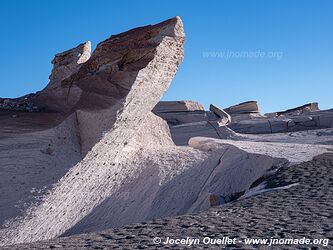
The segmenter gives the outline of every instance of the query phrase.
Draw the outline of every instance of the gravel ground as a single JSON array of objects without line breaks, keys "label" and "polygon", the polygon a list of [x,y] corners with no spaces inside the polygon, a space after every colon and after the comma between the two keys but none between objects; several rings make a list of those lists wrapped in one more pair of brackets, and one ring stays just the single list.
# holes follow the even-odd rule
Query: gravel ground
[{"label": "gravel ground", "polygon": [[[92,233],[60,238],[45,242],[40,242],[22,245],[10,246],[2,249],[51,249],[55,248],[76,249],[180,249],[186,248],[191,249],[220,249],[225,247],[229,249],[252,249],[257,248],[268,249],[332,249],[333,231],[333,153],[327,153],[316,157],[311,161],[288,167],[283,167],[268,179],[264,180],[272,191],[232,202],[220,207],[216,207],[200,213],[170,218],[154,220],[149,222],[129,225],[121,228],[113,229],[97,233]],[[276,245],[269,247],[265,245],[246,245],[243,241],[247,238],[272,238],[281,239],[300,239],[304,237],[311,239],[324,239],[320,244],[286,245]],[[169,237],[175,239],[190,237],[199,239],[200,243],[190,246],[183,244],[154,244],[153,239],[158,236],[163,242]],[[203,244],[204,237],[215,239],[237,238],[235,244]],[[280,188],[291,184],[297,184],[285,189]]]}]

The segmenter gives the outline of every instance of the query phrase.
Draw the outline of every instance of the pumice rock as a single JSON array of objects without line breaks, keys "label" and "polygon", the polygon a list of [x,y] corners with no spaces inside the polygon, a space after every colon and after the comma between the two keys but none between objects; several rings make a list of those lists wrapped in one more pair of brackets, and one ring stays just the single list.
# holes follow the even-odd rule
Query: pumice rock
[{"label": "pumice rock", "polygon": [[75,48],[69,50],[55,55],[55,57],[52,61],[53,67],[52,72],[49,78],[52,81],[50,85],[55,82],[61,81],[65,79],[74,73],[78,71],[82,63],[84,63],[90,58],[91,52],[91,42],[87,41],[86,43],[81,44]]},{"label": "pumice rock", "polygon": [[[72,154],[73,159],[64,171],[56,176],[61,178],[47,194],[37,204],[30,207],[22,217],[7,222],[5,229],[0,231],[0,244],[10,244],[16,242],[24,242],[50,238],[58,236],[78,222],[125,182],[133,175],[139,174],[137,170],[123,169],[131,158],[145,147],[157,147],[156,141],[142,141],[142,133],[140,128],[147,132],[158,135],[160,127],[151,126],[150,112],[157,103],[171,82],[183,57],[184,32],[181,19],[177,17],[158,24],[138,28],[113,36],[97,45],[89,60],[81,64],[76,72],[67,77],[57,84],[58,91],[50,91],[46,88],[31,98],[33,102],[43,108],[44,112],[53,111],[52,116],[61,116],[63,121],[57,128],[65,128],[72,131],[71,135],[76,137],[77,143],[68,147],[73,149],[65,151],[69,153],[75,148],[79,148],[79,152]],[[35,151],[48,159],[55,156],[61,157],[52,143],[48,143],[42,148],[43,152],[54,152],[50,154],[42,153],[39,149]],[[53,134],[55,129],[43,131],[40,136],[48,134],[49,139],[54,142]],[[56,136],[62,140],[62,148],[66,147],[69,137]],[[85,157],[73,167],[69,166],[77,161],[80,153]],[[54,79],[62,79],[63,75],[58,72],[50,78]],[[38,174],[34,172],[34,178],[38,178]],[[33,133],[27,137],[34,138]],[[152,135],[152,139],[160,137]],[[145,140],[150,137],[145,135]],[[171,144],[171,139],[166,141]],[[67,90],[67,96],[63,95]]]},{"label": "pumice rock", "polygon": [[[266,185],[273,175],[289,165],[311,160],[313,156],[333,150],[332,140],[333,110],[312,111],[270,118],[260,116],[256,102],[248,102],[229,109],[230,114],[211,104],[210,111],[205,111],[202,105],[192,101],[158,102],[169,86],[183,58],[184,31],[181,19],[177,17],[158,24],[138,28],[113,36],[98,44],[94,52],[90,53],[90,42],[84,43],[75,48],[56,55],[49,84],[40,92],[13,99],[0,99],[0,245],[12,249],[17,248],[11,244],[49,240],[56,241],[56,237],[95,232],[103,241],[97,240],[92,244],[108,241],[115,242],[98,231],[127,225],[120,237],[127,235],[128,224],[197,212],[221,205],[233,209],[234,204],[240,204],[241,214],[245,219],[248,207],[241,202],[256,194],[267,193],[273,190],[295,188],[299,183],[273,188]],[[269,212],[276,199],[273,194],[268,207]],[[255,211],[261,211],[262,201],[255,205]],[[83,246],[91,248],[91,240],[86,239]],[[230,223],[230,217],[223,215],[223,220]],[[139,233],[134,239],[140,241],[143,234]],[[204,217],[203,225],[213,217]],[[288,173],[287,178],[300,175]],[[181,231],[189,227],[185,222]],[[296,187],[303,189],[304,183]],[[151,249],[151,238],[147,242]]]},{"label": "pumice rock", "polygon": [[221,126],[224,126],[230,123],[231,123],[231,117],[227,112],[222,109],[220,109],[214,105],[212,103],[209,108],[210,111],[216,115],[219,119],[218,123],[220,127]]},{"label": "pumice rock", "polygon": [[[317,248],[330,248],[330,238],[332,234],[330,228],[330,223],[327,219],[331,214],[333,186],[329,184],[333,174],[333,154],[327,153],[316,157],[312,160],[292,167],[284,166],[264,179],[266,184],[254,185],[250,191],[231,203],[194,214],[160,219],[97,232],[66,237],[19,246],[19,249],[27,250],[34,249],[47,249],[59,246],[68,249],[75,248],[79,249],[88,247],[92,249],[104,248],[108,249],[121,248],[135,248],[148,249],[152,248],[151,238],[153,233],[166,238],[167,236],[174,237],[186,234],[186,232],[191,232],[191,237],[201,239],[205,229],[208,238],[213,235],[217,240],[227,236],[249,235],[250,238],[254,232],[257,238],[266,238],[276,234],[287,234],[288,239],[299,239],[301,232],[303,239],[323,239],[325,243]],[[243,249],[256,248],[244,243],[237,243],[236,247],[230,245],[225,247]],[[222,197],[211,194],[211,206],[219,203]],[[314,248],[313,244],[301,246],[303,248]],[[209,249],[219,249],[221,246],[214,246]],[[297,246],[286,246],[294,250]],[[161,243],[157,248],[165,246]],[[13,245],[10,249],[17,248]],[[279,246],[273,248],[284,248]]]},{"label": "pumice rock", "polygon": [[204,107],[199,103],[194,101],[188,100],[183,100],[181,101],[161,101],[154,107],[153,112],[156,113],[160,113],[177,112],[199,111],[198,110],[204,111]]},{"label": "pumice rock", "polygon": [[29,95],[23,96],[19,98],[12,99],[6,98],[0,98],[0,110],[6,110],[11,111],[9,110],[19,111],[38,112],[40,111],[38,107],[34,105],[35,104],[30,101],[30,97],[34,95],[30,94]]},{"label": "pumice rock", "polygon": [[224,109],[224,111],[228,113],[232,118],[232,122],[238,122],[244,120],[255,119],[262,118],[262,116],[260,113],[259,105],[258,105],[257,101],[249,101],[234,105]]},{"label": "pumice rock", "polygon": [[35,105],[41,109],[53,111],[62,112],[69,110],[68,106],[73,106],[78,99],[82,93],[81,89],[63,85],[63,80],[69,77],[73,74],[77,72],[86,61],[90,58],[91,54],[91,42],[89,41],[74,48],[61,53],[56,54],[52,61],[53,67],[51,75],[49,76],[50,82],[43,90],[39,92],[30,99]]},{"label": "pumice rock", "polygon": [[189,123],[205,121],[208,119],[207,114],[203,106],[199,103],[194,101],[188,100],[182,100],[180,101],[162,101],[157,104],[153,109],[153,113],[164,119],[171,126]]},{"label": "pumice rock", "polygon": [[271,113],[266,115],[265,117],[243,120],[230,124],[229,127],[237,133],[256,134],[281,133],[300,131],[319,129],[325,129],[333,127],[333,114],[332,110],[317,110],[318,106],[317,104],[309,104],[282,112]]},{"label": "pumice rock", "polygon": [[[273,167],[276,161],[271,157],[251,154],[229,145],[219,146],[215,151],[203,150],[205,142],[200,143],[199,148],[175,146],[166,123],[151,112],[171,82],[183,57],[184,32],[180,18],[174,18],[156,25],[139,28],[114,36],[99,44],[89,60],[82,64],[75,73],[61,81],[59,88],[70,90],[66,103],[61,103],[63,97],[56,94],[47,100],[43,109],[34,119],[62,120],[42,128],[18,135],[12,135],[2,143],[11,149],[10,160],[20,151],[23,158],[13,167],[10,161],[1,162],[8,167],[6,175],[0,177],[6,181],[2,194],[6,199],[1,200],[3,226],[0,231],[0,243],[6,245],[44,240],[64,235],[95,231],[141,221],[203,210],[211,206],[209,199],[212,193],[226,197],[232,197],[234,193],[244,192],[250,188],[251,184],[268,170]],[[25,187],[13,192],[13,187],[17,187],[23,182],[9,177],[14,173],[18,175],[23,168],[26,173],[24,179],[27,183]],[[25,203],[24,213],[10,209],[18,205],[22,198]],[[81,95],[71,95],[73,89]],[[41,95],[37,94],[34,98],[38,100]],[[216,179],[221,179],[221,183],[216,183]],[[198,184],[193,187],[193,180]],[[34,168],[29,170],[28,165]],[[0,151],[4,156],[6,152]]]},{"label": "pumice rock", "polygon": [[229,107],[224,109],[225,111],[226,112],[230,114],[236,114],[253,113],[260,113],[258,103],[255,101],[248,101],[246,102],[245,102],[235,105]]},{"label": "pumice rock", "polygon": [[265,114],[265,116],[272,118],[273,117],[286,116],[301,115],[305,115],[310,113],[311,112],[320,110],[317,102],[312,102],[314,103],[309,103],[290,109],[283,111],[276,112],[270,113]]}]

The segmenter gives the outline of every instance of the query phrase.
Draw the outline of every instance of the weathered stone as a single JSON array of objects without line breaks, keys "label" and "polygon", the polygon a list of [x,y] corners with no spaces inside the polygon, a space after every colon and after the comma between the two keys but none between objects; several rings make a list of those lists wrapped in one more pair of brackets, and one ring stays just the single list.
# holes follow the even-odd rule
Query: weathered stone
[{"label": "weathered stone", "polygon": [[246,114],[235,114],[231,116],[232,118],[232,122],[239,122],[243,120],[258,119],[262,119],[266,117],[264,117],[259,113],[248,113]]},{"label": "weathered stone", "polygon": [[157,115],[162,118],[171,126],[179,125],[181,124],[197,122],[206,121],[208,120],[206,111],[197,110],[195,111],[173,112],[168,112],[154,113]]},{"label": "weathered stone", "polygon": [[312,103],[310,103],[297,107],[283,111],[276,112],[270,113],[265,114],[265,116],[269,117],[288,116],[293,116],[297,115],[308,114],[311,112],[315,111],[319,111],[319,108],[318,103],[314,102]]},{"label": "weathered stone", "polygon": [[[262,189],[255,196],[239,199],[231,203],[191,215],[172,217],[134,224],[114,229],[110,229],[100,232],[63,237],[52,240],[5,248],[9,250],[14,249],[28,250],[33,249],[50,249],[58,245],[66,249],[76,248],[81,249],[87,248],[94,249],[110,249],[119,248],[148,249],[152,248],[152,234],[159,236],[163,242],[169,237],[174,239],[190,231],[192,239],[201,239],[207,231],[207,237],[214,235],[215,240],[242,235],[251,237],[255,233],[257,238],[269,239],[275,235],[282,235],[289,239],[295,239],[299,242],[300,235],[306,239],[323,239],[321,244],[302,244],[302,246],[286,245],[277,245],[270,248],[275,249],[285,248],[289,249],[302,248],[306,249],[317,248],[330,248],[332,234],[330,223],[327,219],[331,215],[333,185],[330,185],[333,173],[333,154],[326,154],[316,157],[308,162],[291,167],[287,165],[283,167],[264,181],[274,190],[268,188]],[[218,245],[206,246],[199,244],[191,248],[200,248],[219,249],[223,247],[228,248],[241,249],[268,248],[264,246],[255,246],[247,244],[242,241],[236,241],[236,244],[222,246]],[[156,244],[156,248],[166,248],[164,244]],[[176,245],[175,248],[185,248]],[[254,189],[258,190],[258,185]]]},{"label": "weathered stone", "polygon": [[153,112],[154,113],[156,114],[161,113],[178,112],[197,111],[197,110],[204,111],[204,107],[199,103],[194,101],[188,100],[180,101],[161,101],[154,107]]},{"label": "weathered stone", "polygon": [[202,105],[196,102],[188,100],[189,101],[162,101],[157,104],[153,109],[153,113],[164,119],[171,126],[183,124],[203,121],[207,121],[207,115]]},{"label": "weathered stone", "polygon": [[254,119],[252,120],[244,120],[236,123],[232,123],[228,125],[229,128],[238,133],[259,134],[271,133],[272,132],[270,124],[268,120],[267,119],[263,120]]},{"label": "weathered stone", "polygon": [[183,145],[188,145],[188,141],[193,137],[205,137],[223,139],[236,139],[239,137],[236,133],[226,126],[220,126],[217,121],[204,121],[202,122],[197,122],[184,124],[176,126],[171,126],[170,129],[172,138],[175,144],[180,146]]},{"label": "weathered stone", "polygon": [[[245,191],[268,169],[272,168],[276,162],[272,157],[250,154],[229,145],[218,145],[214,147],[201,142],[193,145],[199,149],[188,147],[164,147],[157,150],[148,149],[146,154],[140,155],[140,161],[129,162],[129,168],[141,168],[140,176],[126,180],[118,192],[108,197],[101,205],[97,207],[88,215],[63,235],[70,235],[85,232],[90,232],[146,220],[195,212],[210,208],[208,198],[211,193],[219,194],[222,196],[229,197],[236,193]],[[197,185],[192,185],[194,180]]]},{"label": "weathered stone", "polygon": [[67,112],[71,110],[81,97],[82,91],[79,87],[76,86],[64,85],[63,81],[78,71],[82,66],[90,57],[91,49],[91,44],[89,40],[88,42],[81,44],[78,46],[62,53],[57,54],[52,61],[53,67],[52,72],[49,78],[50,80],[49,84],[41,91],[37,92],[35,96],[31,97],[31,102],[40,109],[48,111]]},{"label": "weathered stone", "polygon": [[231,116],[226,112],[222,109],[220,109],[214,105],[212,104],[210,104],[209,110],[213,113],[218,117],[218,122],[219,126],[224,126],[230,123],[231,123]]},{"label": "weathered stone", "polygon": [[248,101],[246,102],[245,102],[232,106],[229,107],[224,109],[224,111],[231,115],[237,114],[252,113],[260,113],[258,105],[256,101]]},{"label": "weathered stone", "polygon": [[[57,139],[52,137],[56,135],[68,150],[67,154],[79,148],[84,158],[74,166],[61,178],[40,202],[36,206],[30,207],[25,216],[0,231],[0,244],[11,244],[15,242],[26,242],[52,238],[60,235],[77,223],[108,197],[113,194],[128,180],[137,176],[140,172],[140,168],[135,168],[136,161],[140,161],[143,148],[156,149],[159,144],[173,145],[171,141],[158,138],[165,135],[166,127],[156,125],[157,121],[152,118],[150,112],[157,103],[171,82],[183,57],[184,32],[181,20],[177,17],[155,25],[146,26],[113,36],[98,45],[89,60],[81,64],[78,70],[63,80],[57,86],[57,91],[50,91],[46,88],[31,99],[43,107],[44,111],[55,111],[62,114],[65,120],[58,127],[63,127],[66,122],[66,131],[72,131],[72,136],[76,136],[79,141],[72,149],[70,144],[58,134],[54,134],[55,128],[37,134],[44,138],[42,134],[48,137],[43,142]],[[58,152],[59,148],[46,144],[42,150],[53,154],[44,154],[38,148],[38,153],[49,159],[53,157],[61,157]],[[37,135],[30,134],[30,139],[34,136],[37,141]],[[59,94],[68,91],[66,96]],[[35,146],[43,143],[35,142]]]},{"label": "weathered stone", "polygon": [[319,128],[328,128],[333,127],[333,112],[326,112],[316,113],[316,111],[313,115],[313,119]]},{"label": "weathered stone", "polygon": [[284,132],[288,131],[288,128],[295,125],[292,120],[288,119],[269,119],[268,121],[271,129],[271,133],[275,133]]},{"label": "weathered stone", "polygon": [[[184,36],[181,19],[175,18],[156,25],[139,28],[114,36],[99,44],[89,61],[87,56],[82,56],[83,63],[76,61],[76,49],[58,55],[54,61],[55,66],[48,87],[37,94],[24,100],[26,109],[42,108],[44,112],[31,114],[10,112],[1,117],[0,137],[1,141],[0,159],[2,168],[0,172],[1,194],[0,205],[0,222],[8,221],[0,231],[0,245],[43,240],[59,236],[94,231],[157,218],[195,212],[233,200],[243,193],[251,194],[250,188],[267,175],[266,170],[278,169],[276,163],[282,160],[273,158],[282,155],[289,159],[295,152],[307,150],[312,145],[267,143],[274,135],[262,136],[260,142],[250,141],[260,137],[252,135],[244,136],[244,141],[238,140],[240,136],[225,125],[230,122],[229,114],[214,106],[210,107],[211,112],[205,112],[200,104],[189,102],[156,105],[163,93],[168,87],[182,59]],[[283,116],[271,119],[242,120],[261,116],[251,102],[233,106],[233,116],[240,120],[227,125],[244,133],[273,133],[324,126],[332,126],[332,112],[310,112],[305,116]],[[326,145],[300,157],[294,157],[297,161],[331,149]],[[170,139],[170,132],[166,122],[151,112],[154,107],[169,123],[174,141]],[[18,108],[20,103],[5,99],[4,104]],[[230,140],[216,140],[209,138],[193,138],[193,136],[206,136]],[[175,147],[174,142],[178,145],[190,145],[190,147]],[[239,145],[244,151],[228,144]],[[26,207],[17,207],[21,201]]]},{"label": "weathered stone", "polygon": [[74,73],[77,72],[80,67],[80,64],[84,63],[90,58],[91,50],[91,42],[89,41],[74,48],[61,53],[55,55],[55,57],[52,61],[53,67],[52,72],[49,78],[51,80],[50,85],[52,85],[56,82],[61,81],[65,79]]},{"label": "weathered stone", "polygon": [[231,119],[233,123],[251,119],[260,119],[264,117],[260,114],[260,113],[258,105],[256,101],[250,101],[242,103],[230,107],[225,109],[224,110],[230,115],[232,119]]},{"label": "weathered stone", "polygon": [[228,125],[231,129],[238,133],[260,134],[273,133],[280,133],[300,131],[304,130],[317,129],[329,128],[333,126],[333,112],[328,110],[326,111],[317,111],[306,114],[308,115],[303,115],[295,116],[297,115],[290,116],[286,116],[282,115],[278,117],[275,117],[267,119],[261,118],[262,119],[243,120],[239,122],[235,122]]},{"label": "weathered stone", "polygon": [[8,98],[4,99],[0,98],[0,110],[15,111],[38,112],[40,111],[38,107],[34,106],[34,104],[30,101],[30,97],[34,95],[32,94],[28,94],[30,95],[22,96],[24,97],[10,99]]}]

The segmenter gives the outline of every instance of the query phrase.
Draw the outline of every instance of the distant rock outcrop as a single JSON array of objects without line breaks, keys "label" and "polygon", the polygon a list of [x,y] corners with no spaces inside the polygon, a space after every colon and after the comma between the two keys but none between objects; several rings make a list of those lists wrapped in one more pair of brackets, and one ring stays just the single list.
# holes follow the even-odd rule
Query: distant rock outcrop
[{"label": "distant rock outcrop", "polygon": [[212,103],[209,108],[210,111],[217,116],[219,120],[218,122],[219,126],[224,126],[230,123],[231,123],[231,116],[226,112],[222,109],[220,109],[214,105]]},{"label": "distant rock outcrop", "polygon": [[154,107],[153,112],[156,113],[160,113],[177,112],[199,111],[198,110],[204,111],[204,107],[199,103],[194,101],[188,100],[182,100],[180,101],[161,101]]},{"label": "distant rock outcrop", "polygon": [[17,111],[40,112],[38,111],[40,111],[38,107],[34,105],[34,104],[30,99],[33,94],[32,94],[21,97],[13,99],[7,98],[0,98],[0,110]]},{"label": "distant rock outcrop", "polygon": [[238,122],[244,120],[254,119],[261,118],[260,110],[257,102],[255,101],[249,101],[234,105],[224,109],[232,118],[232,122]]},{"label": "distant rock outcrop", "polygon": [[257,113],[259,113],[259,107],[256,101],[249,101],[245,102],[235,105],[229,107],[224,109],[225,111],[231,115],[240,114]]},{"label": "distant rock outcrop", "polygon": [[313,103],[304,104],[304,105],[294,108],[283,111],[276,112],[270,113],[265,114],[265,116],[270,117],[289,116],[305,115],[310,113],[311,112],[320,110],[317,102],[313,102]]},{"label": "distant rock outcrop", "polygon": [[[250,119],[244,120],[230,124],[229,127],[236,132],[240,133],[253,134],[283,133],[307,130],[331,128],[333,127],[333,110],[324,110],[322,111],[314,111],[306,113],[299,115],[283,115],[277,116],[270,118]],[[297,114],[300,111],[296,111]]]},{"label": "distant rock outcrop", "polygon": [[203,121],[207,120],[207,116],[206,112],[201,104],[197,102],[188,100],[182,100],[180,101],[162,101],[157,104],[153,110],[153,113],[164,119],[171,126],[183,124]]}]

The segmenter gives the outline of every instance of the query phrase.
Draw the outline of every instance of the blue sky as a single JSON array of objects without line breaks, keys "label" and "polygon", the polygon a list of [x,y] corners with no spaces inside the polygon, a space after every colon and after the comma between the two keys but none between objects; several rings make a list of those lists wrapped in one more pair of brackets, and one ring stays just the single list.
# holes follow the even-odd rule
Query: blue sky
[{"label": "blue sky", "polygon": [[[257,0],[249,1],[232,0],[190,1],[183,0],[153,1],[135,1],[33,0],[28,1],[2,0],[0,4],[0,35],[1,57],[0,64],[1,80],[0,97],[15,97],[39,90],[46,86],[51,69],[51,61],[55,53],[69,49],[89,39],[94,45],[112,35],[135,27],[159,22],[177,15],[182,17],[186,33],[185,58],[170,88],[163,98],[164,100],[191,99],[199,101],[207,107],[212,102],[223,108],[246,100],[257,100],[263,112],[281,110],[313,101],[318,101],[321,108],[333,108],[332,96],[333,86],[333,1],[298,0],[288,1]],[[266,55],[258,57],[250,54],[259,51]],[[233,56],[225,59],[226,52]]]}]

